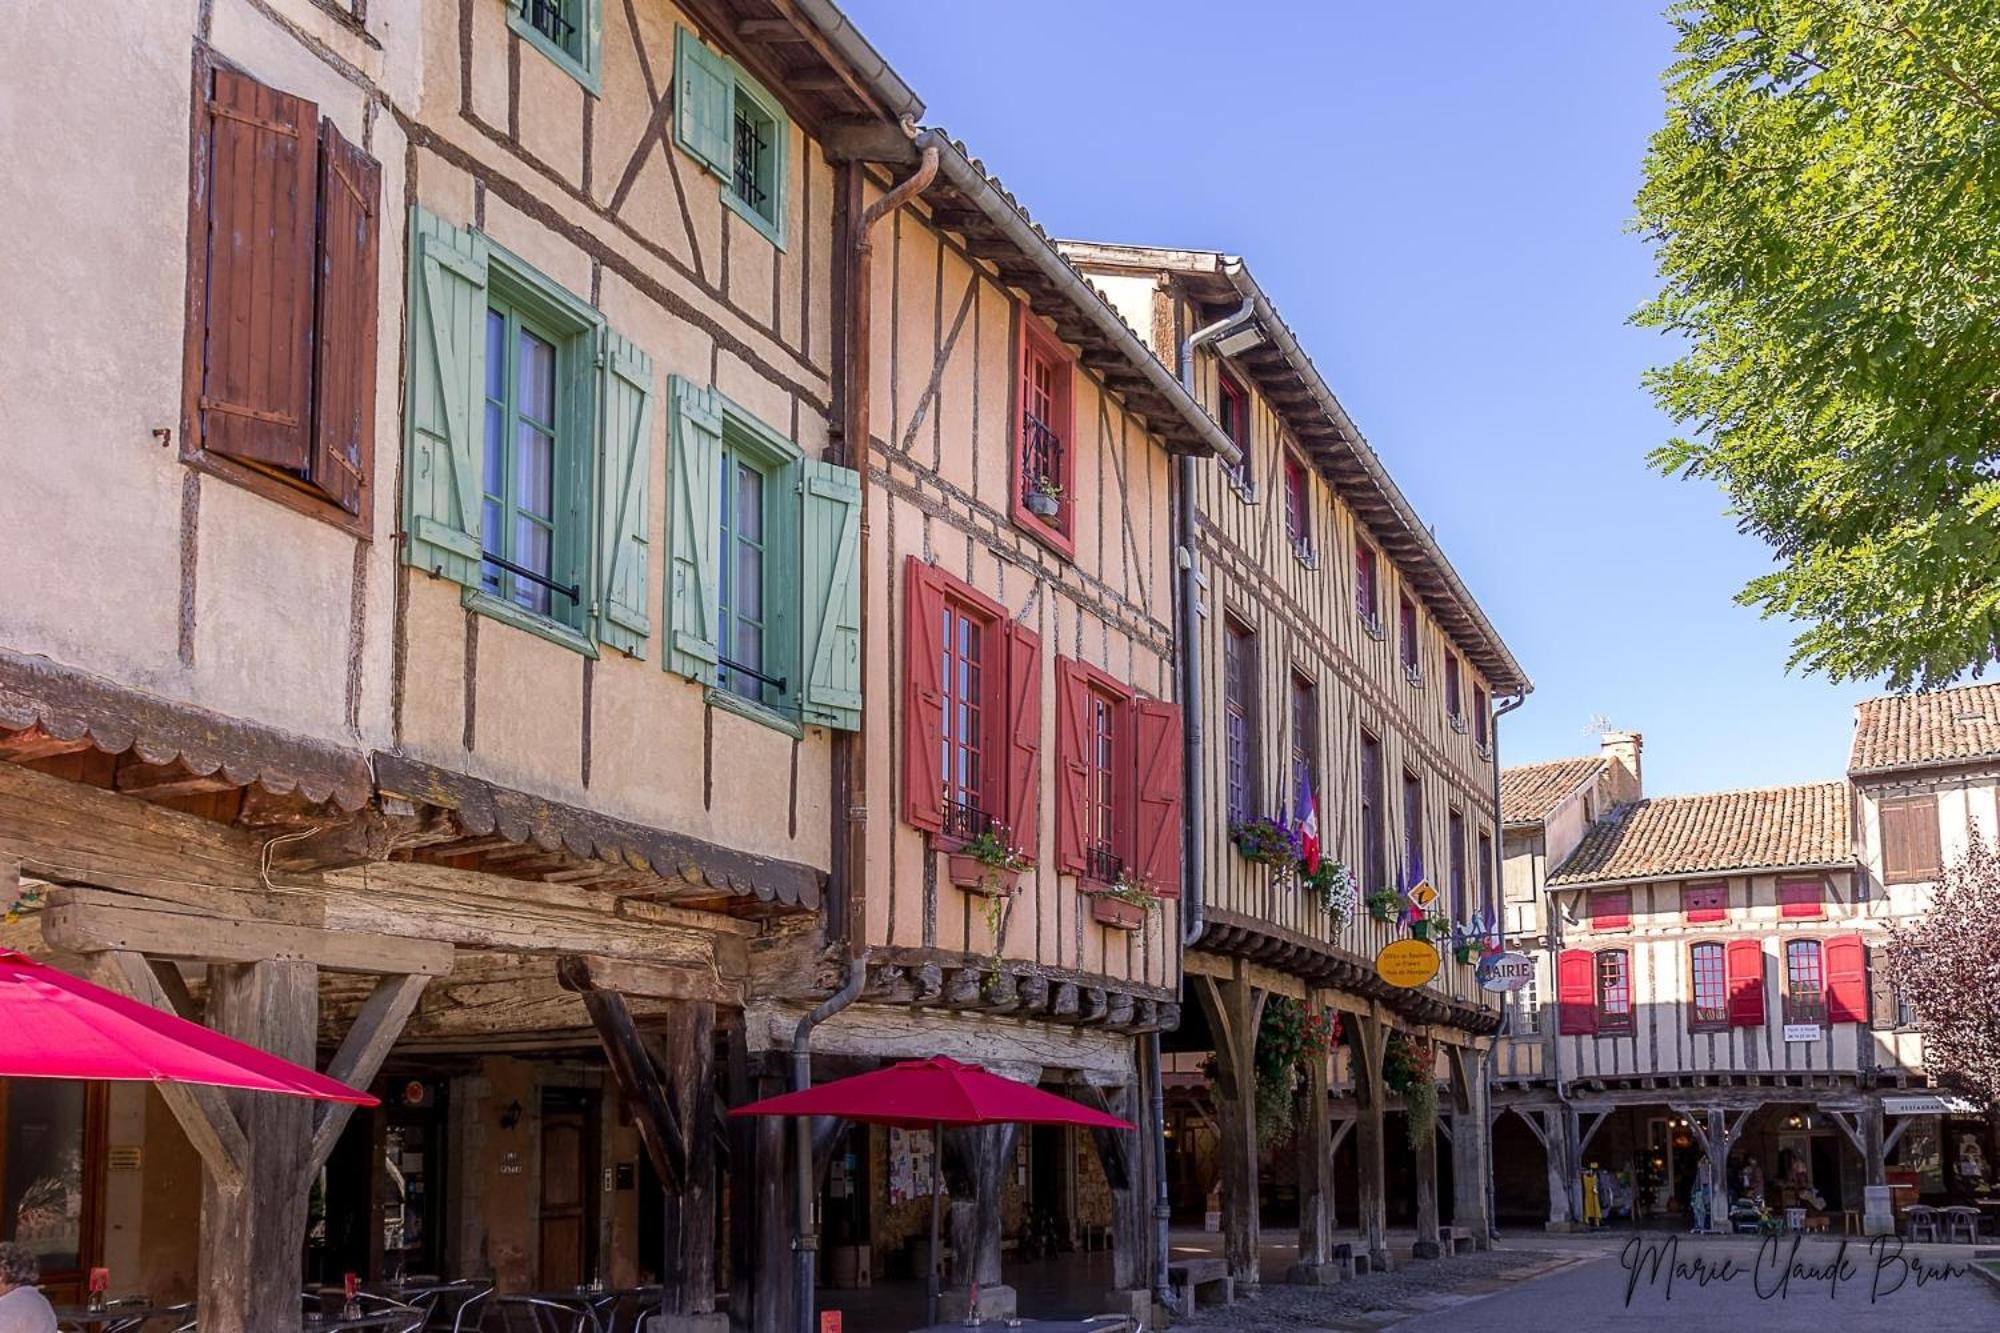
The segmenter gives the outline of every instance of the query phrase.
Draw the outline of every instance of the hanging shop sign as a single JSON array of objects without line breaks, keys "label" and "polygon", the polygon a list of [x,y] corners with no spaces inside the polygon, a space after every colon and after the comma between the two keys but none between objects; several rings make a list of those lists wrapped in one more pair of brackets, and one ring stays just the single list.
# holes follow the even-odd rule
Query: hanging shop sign
[{"label": "hanging shop sign", "polygon": [[1952,1114],[1957,1115],[1974,1115],[1982,1113],[1984,1107],[1969,1098],[1948,1094],[1933,1095],[1885,1096],[1882,1100],[1884,1113],[1889,1116]]},{"label": "hanging shop sign", "polygon": [[1420,881],[1408,890],[1406,896],[1411,905],[1421,911],[1428,912],[1438,899],[1438,892],[1426,879]]},{"label": "hanging shop sign", "polygon": [[1475,977],[1480,987],[1488,992],[1513,992],[1523,989],[1534,980],[1536,973],[1535,959],[1526,954],[1514,951],[1507,951],[1496,954],[1488,954],[1478,964]]},{"label": "hanging shop sign", "polygon": [[1388,984],[1404,988],[1420,987],[1435,977],[1439,971],[1440,959],[1437,949],[1428,942],[1406,937],[1387,944],[1378,952],[1375,962],[1376,973]]},{"label": "hanging shop sign", "polygon": [[1818,1042],[1822,1036],[1822,1026],[1816,1023],[1798,1024],[1787,1024],[1783,1025],[1783,1040],[1788,1043]]}]

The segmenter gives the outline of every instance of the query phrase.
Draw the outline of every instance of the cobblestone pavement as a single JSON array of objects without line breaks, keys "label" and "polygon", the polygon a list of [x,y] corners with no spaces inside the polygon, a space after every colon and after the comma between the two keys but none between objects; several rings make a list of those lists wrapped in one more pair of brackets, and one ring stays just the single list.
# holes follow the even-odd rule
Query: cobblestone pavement
[{"label": "cobblestone pavement", "polygon": [[1440,1309],[1575,1262],[1579,1255],[1511,1248],[1503,1250],[1471,1253],[1449,1259],[1404,1263],[1390,1273],[1370,1274],[1330,1286],[1310,1287],[1265,1282],[1254,1300],[1240,1301],[1231,1307],[1202,1309],[1174,1326],[1235,1333],[1268,1333],[1272,1330],[1336,1331],[1376,1329],[1416,1314]]}]

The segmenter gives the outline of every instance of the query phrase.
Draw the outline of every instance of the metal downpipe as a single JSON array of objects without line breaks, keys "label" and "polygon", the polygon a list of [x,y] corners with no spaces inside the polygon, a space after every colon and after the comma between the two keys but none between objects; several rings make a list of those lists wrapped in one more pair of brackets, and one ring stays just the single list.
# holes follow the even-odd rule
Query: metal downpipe
[{"label": "metal downpipe", "polygon": [[[795,1175],[797,1206],[794,1270],[795,1325],[799,1333],[812,1333],[816,1326],[814,1306],[817,1244],[813,1147],[813,1117],[801,1116],[794,1121]],[[811,1086],[811,1046],[813,1030],[852,1004],[859,996],[866,978],[866,950],[849,959],[847,976],[841,988],[801,1018],[795,1030],[792,1045],[792,1092],[804,1091]]]}]

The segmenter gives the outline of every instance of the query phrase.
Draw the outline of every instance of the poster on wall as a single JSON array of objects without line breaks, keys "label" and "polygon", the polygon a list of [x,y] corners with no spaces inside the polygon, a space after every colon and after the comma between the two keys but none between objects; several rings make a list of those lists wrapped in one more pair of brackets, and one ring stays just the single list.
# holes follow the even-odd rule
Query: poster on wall
[{"label": "poster on wall", "polygon": [[888,1133],[889,1161],[890,1165],[888,1186],[889,1200],[891,1206],[918,1199],[928,1199],[932,1186],[933,1140],[930,1131],[910,1131],[890,1126]]}]

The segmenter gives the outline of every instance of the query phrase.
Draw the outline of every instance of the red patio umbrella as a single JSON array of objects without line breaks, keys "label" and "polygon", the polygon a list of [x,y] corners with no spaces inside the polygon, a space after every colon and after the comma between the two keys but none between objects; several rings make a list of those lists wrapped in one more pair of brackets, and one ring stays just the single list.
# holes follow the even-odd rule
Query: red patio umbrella
[{"label": "red patio umbrella", "polygon": [[0,950],[0,1076],[202,1084],[374,1106],[378,1098],[202,1026],[91,983],[15,951]]},{"label": "red patio umbrella", "polygon": [[916,1060],[798,1091],[768,1098],[731,1110],[731,1116],[828,1116],[905,1128],[931,1127],[933,1134],[931,1225],[927,1323],[936,1323],[939,1291],[938,1260],[941,1201],[941,1133],[943,1128],[1015,1123],[1072,1125],[1088,1128],[1135,1130],[1134,1124],[1072,1100],[942,1056]]}]

